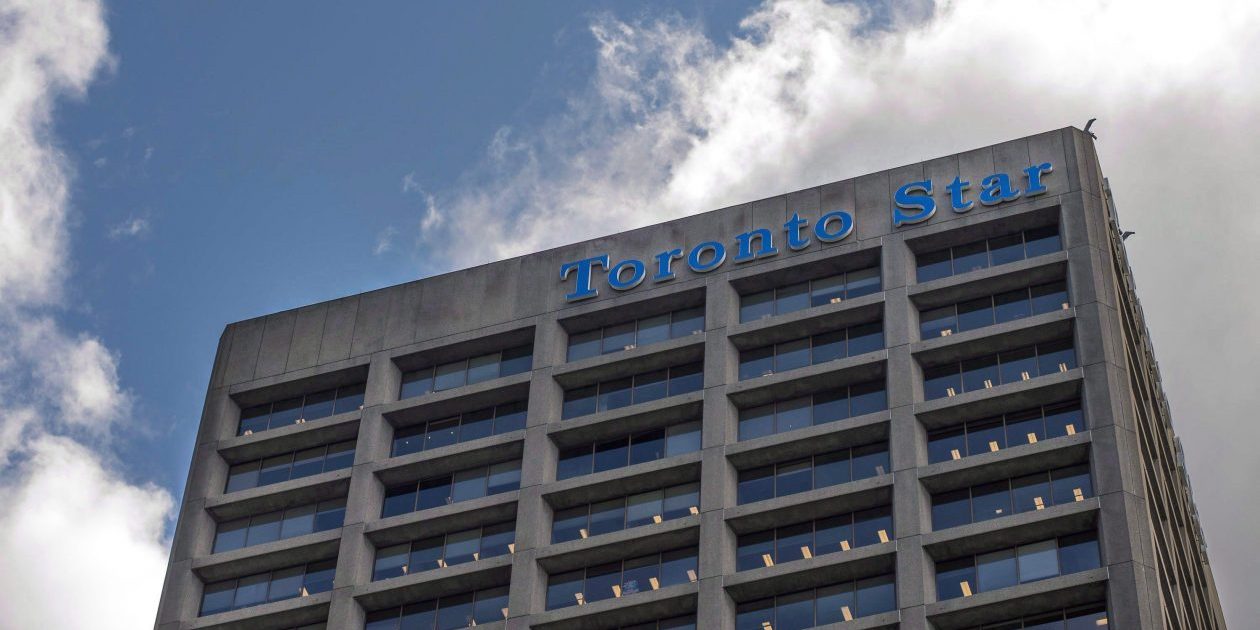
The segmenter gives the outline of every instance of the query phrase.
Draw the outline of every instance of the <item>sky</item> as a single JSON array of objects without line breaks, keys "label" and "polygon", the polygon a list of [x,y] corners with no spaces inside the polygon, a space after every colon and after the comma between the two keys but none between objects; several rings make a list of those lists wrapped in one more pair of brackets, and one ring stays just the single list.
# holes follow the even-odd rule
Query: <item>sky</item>
[{"label": "sky", "polygon": [[[1260,602],[1248,592],[1260,567],[1255,444],[1260,300],[1247,275],[1259,262],[1260,218],[1247,204],[1260,166],[1260,73],[1260,5],[1246,0],[1182,3],[985,0],[874,4],[792,0],[744,2],[377,3],[370,8],[329,2],[209,3],[103,2],[99,0],[0,0],[0,506],[0,628],[134,628],[151,626],[217,337],[233,321],[985,145],[1097,118],[1098,148],[1125,229],[1137,232],[1127,243],[1228,617],[1237,628],[1260,615]],[[87,590],[74,570],[84,560],[120,569]]]}]

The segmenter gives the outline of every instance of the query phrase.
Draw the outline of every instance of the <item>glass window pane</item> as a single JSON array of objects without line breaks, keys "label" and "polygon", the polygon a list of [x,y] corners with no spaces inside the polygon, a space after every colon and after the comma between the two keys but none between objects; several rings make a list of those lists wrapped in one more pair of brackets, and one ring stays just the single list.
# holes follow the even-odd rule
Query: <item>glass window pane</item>
[{"label": "glass window pane", "polygon": [[1014,510],[1018,513],[1041,510],[1052,504],[1050,489],[1049,476],[1045,473],[1034,474],[1016,478],[1011,480]]},{"label": "glass window pane", "polygon": [[988,452],[996,452],[1006,447],[1004,426],[1001,417],[994,419],[967,423],[967,440],[968,444],[967,455],[976,455]]},{"label": "glass window pane", "polygon": [[954,305],[927,310],[920,312],[920,325],[921,339],[925,340],[960,332],[956,314],[956,309]]},{"label": "glass window pane", "polygon": [[853,479],[858,480],[888,474],[891,470],[888,451],[885,446],[877,444],[853,449],[852,457]]},{"label": "glass window pane", "polygon": [[837,452],[819,455],[814,458],[815,487],[827,487],[844,483],[852,480],[851,462],[848,449]]},{"label": "glass window pane", "polygon": [[1024,255],[1023,233],[1015,234],[989,239],[991,261],[994,266],[1022,260]]},{"label": "glass window pane", "polygon": [[621,587],[621,562],[616,562],[587,567],[584,591],[585,601],[589,603],[614,598]]},{"label": "glass window pane", "polygon": [[524,429],[526,424],[527,412],[527,402],[519,401],[495,406],[494,433],[501,434]]},{"label": "glass window pane", "polygon": [[670,332],[671,339],[701,333],[704,329],[704,306],[681,310],[673,312]]},{"label": "glass window pane", "polygon": [[666,455],[671,456],[698,451],[701,447],[701,422],[689,422],[671,427],[667,430],[666,445]]},{"label": "glass window pane", "polygon": [[812,395],[812,424],[824,424],[850,418],[850,404],[848,388],[842,387],[837,390]]},{"label": "glass window pane", "polygon": [[279,540],[283,511],[276,511],[254,516],[251,521],[247,536],[247,547],[271,542]]},{"label": "glass window pane", "polygon": [[960,369],[959,364],[949,364],[941,366],[923,369],[924,381],[923,385],[925,400],[931,400],[954,395],[962,393]]},{"label": "glass window pane", "polygon": [[852,583],[847,581],[842,583],[818,588],[816,594],[817,624],[821,625],[844,622],[854,619],[857,615],[857,610],[855,594]]},{"label": "glass window pane", "polygon": [[785,595],[781,595],[776,598],[776,604],[774,629],[779,630],[803,630],[814,627],[814,591],[809,590]]},{"label": "glass window pane", "polygon": [[891,574],[857,581],[856,589],[858,616],[868,616],[896,610],[895,580]]},{"label": "glass window pane", "polygon": [[974,330],[993,325],[994,321],[993,305],[991,296],[962,302],[957,305],[957,316],[958,328],[962,331]]},{"label": "glass window pane", "polygon": [[632,405],[632,388],[633,380],[629,378],[600,382],[597,400],[598,411],[606,411]]},{"label": "glass window pane", "polygon": [[585,505],[556,511],[553,520],[552,544],[582,538],[582,530],[587,529],[588,521],[588,506]]},{"label": "glass window pane", "polygon": [[218,553],[242,548],[246,546],[246,539],[250,518],[243,518],[218,524],[212,553]]},{"label": "glass window pane", "polygon": [[892,541],[894,535],[892,517],[890,509],[885,507],[862,511],[854,514],[854,530],[855,542],[857,546],[864,546]]},{"label": "glass window pane", "polygon": [[1025,231],[1026,253],[1029,258],[1058,251],[1062,248],[1057,225]]},{"label": "glass window pane", "polygon": [[345,498],[337,499],[320,502],[315,516],[314,525],[314,531],[319,532],[339,528],[343,525],[345,509]]},{"label": "glass window pane", "polygon": [[279,538],[285,539],[308,534],[313,532],[317,505],[311,504],[284,510]]},{"label": "glass window pane", "polygon": [[1077,366],[1075,354],[1071,341],[1062,341],[1038,344],[1037,348],[1039,371],[1042,376],[1064,372],[1073,369]]},{"label": "glass window pane", "polygon": [[471,627],[473,619],[473,600],[475,596],[471,593],[440,597],[438,607],[437,622],[435,626],[435,630],[456,630]]},{"label": "glass window pane", "polygon": [[994,296],[995,322],[1000,323],[1012,321],[1029,317],[1032,313],[1028,292],[1025,288],[1019,290],[1002,293]]},{"label": "glass window pane", "polygon": [[775,291],[775,313],[780,315],[797,311],[810,307],[809,282],[804,282],[780,287]]},{"label": "glass window pane", "polygon": [[776,467],[775,482],[775,495],[780,497],[811,490],[813,486],[812,465],[809,459],[781,464]]},{"label": "glass window pane", "polygon": [[850,402],[851,414],[855,416],[887,410],[887,399],[883,383],[876,381],[854,385],[850,387]]},{"label": "glass window pane", "polygon": [[286,454],[267,458],[262,461],[258,479],[258,485],[263,486],[286,481],[290,478],[293,453],[286,453]]},{"label": "glass window pane", "polygon": [[234,599],[236,580],[227,580],[226,581],[208,584],[204,587],[201,605],[199,614],[203,616],[226,611],[232,608]]},{"label": "glass window pane", "polygon": [[562,413],[562,418],[566,419],[596,413],[596,400],[597,386],[593,385],[565,391]]},{"label": "glass window pane", "polygon": [[1105,607],[1097,606],[1068,612],[1064,630],[1107,630],[1109,627],[1107,620],[1107,613]]},{"label": "glass window pane", "polygon": [[746,470],[740,472],[737,490],[737,504],[744,504],[768,499],[774,497],[774,466],[767,466]]},{"label": "glass window pane", "polygon": [[301,417],[301,413],[303,398],[299,397],[276,402],[273,406],[268,428],[276,428],[293,424]]},{"label": "glass window pane", "polygon": [[1052,472],[1052,500],[1055,505],[1080,501],[1092,496],[1092,484],[1088,464],[1060,469]]},{"label": "glass window pane", "polygon": [[428,509],[449,504],[452,499],[452,478],[448,476],[435,478],[421,481],[418,485],[418,497],[415,509],[420,510]]},{"label": "glass window pane", "polygon": [[491,380],[499,376],[499,370],[500,354],[497,352],[489,354],[473,357],[469,359],[467,379],[467,383],[472,384]]},{"label": "glass window pane", "polygon": [[775,404],[776,420],[776,433],[791,431],[810,426],[812,422],[812,411],[811,398],[807,397],[781,401]]},{"label": "glass window pane", "polygon": [[933,530],[942,530],[966,524],[972,522],[970,495],[970,489],[963,489],[939,494],[932,496],[932,524]]},{"label": "glass window pane", "polygon": [[562,450],[559,455],[557,470],[557,479],[561,480],[592,473],[593,457],[590,446],[582,446],[569,449]]},{"label": "glass window pane", "polygon": [[337,388],[337,397],[335,404],[334,413],[340,414],[359,410],[363,406],[365,391],[365,383],[354,384]]},{"label": "glass window pane", "polygon": [[1007,414],[1006,424],[1007,445],[1012,446],[1035,443],[1045,438],[1044,423],[1040,408],[1029,411]]},{"label": "glass window pane", "polygon": [[323,470],[327,472],[352,467],[354,460],[356,444],[354,440],[350,440],[329,445],[326,453]]},{"label": "glass window pane", "polygon": [[233,603],[233,608],[240,608],[260,604],[266,601],[269,585],[269,574],[265,573],[241,578],[237,581],[237,586]]},{"label": "glass window pane", "polygon": [[513,461],[496,464],[490,467],[487,494],[492,495],[519,489],[521,480],[520,461]]},{"label": "glass window pane", "polygon": [[669,395],[668,376],[668,370],[659,370],[634,376],[633,402],[637,404],[662,399]]},{"label": "glass window pane", "polygon": [[774,546],[775,542],[774,531],[761,532],[739,536],[737,544],[737,571],[741,571],[759,568],[770,565],[774,560]]},{"label": "glass window pane", "polygon": [[626,350],[635,345],[635,328],[636,324],[633,320],[625,323],[607,326],[603,330],[603,339],[601,348],[601,352],[605,354]]},{"label": "glass window pane", "polygon": [[502,350],[499,371],[499,376],[504,377],[526,372],[532,369],[532,345],[526,345]]},{"label": "glass window pane", "polygon": [[1087,533],[1061,537],[1058,542],[1061,571],[1063,575],[1094,569],[1100,567],[1100,553],[1096,534],[1092,532]]},{"label": "glass window pane", "polygon": [[663,508],[663,492],[658,490],[631,495],[627,498],[626,509],[626,527],[629,528],[641,526],[653,523],[662,518]]},{"label": "glass window pane", "polygon": [[324,464],[327,447],[321,446],[296,452],[293,457],[293,461],[291,469],[290,478],[296,479],[319,474],[324,471]]},{"label": "glass window pane", "polygon": [[569,337],[569,344],[567,354],[567,361],[574,361],[600,355],[601,351],[602,328],[596,330],[572,334]]},{"label": "glass window pane", "polygon": [[442,568],[443,561],[445,536],[440,535],[412,542],[408,563],[409,567],[409,573],[415,573]]},{"label": "glass window pane", "polygon": [[1031,295],[1032,313],[1039,314],[1063,310],[1068,307],[1068,297],[1066,291],[1066,286],[1063,281],[1031,287]]},{"label": "glass window pane", "polygon": [[269,425],[269,418],[271,406],[270,403],[262,405],[256,406],[243,409],[241,412],[237,435],[242,435],[247,432],[254,433],[266,430]]},{"label": "glass window pane", "polygon": [[579,601],[578,596],[582,593],[585,571],[580,570],[550,575],[548,581],[546,606],[548,610],[577,605]]},{"label": "glass window pane", "polygon": [[409,558],[410,546],[409,542],[403,544],[380,548],[376,553],[372,581],[397,577],[407,574],[407,566]]},{"label": "glass window pane", "polygon": [[739,410],[738,440],[742,441],[774,434],[774,404]]},{"label": "glass window pane", "polygon": [[622,531],[625,527],[625,499],[619,498],[611,500],[592,504],[589,525],[589,531],[588,535],[592,536],[611,532]]},{"label": "glass window pane", "polygon": [[382,510],[381,517],[384,518],[400,514],[408,513],[414,510],[416,499],[416,490],[414,485],[403,486],[387,489],[384,500]]},{"label": "glass window pane", "polygon": [[961,559],[937,563],[936,579],[937,595],[938,600],[946,600],[970,595],[976,593],[976,574],[973,557],[967,557]]},{"label": "glass window pane", "polygon": [[660,571],[659,556],[654,555],[630,559],[624,562],[620,585],[623,595],[627,595],[654,590],[660,585]]},{"label": "glass window pane", "polygon": [[619,437],[608,441],[597,443],[594,450],[594,472],[600,472],[620,468],[627,465],[629,447],[627,438]]},{"label": "glass window pane", "polygon": [[845,278],[843,273],[815,280],[811,283],[811,306],[817,306],[841,302],[845,296]]},{"label": "glass window pane", "polygon": [[881,288],[880,275],[880,271],[878,267],[873,267],[865,269],[850,271],[846,274],[847,285],[846,294],[846,299],[851,299],[879,292]]},{"label": "glass window pane", "polygon": [[816,335],[812,339],[811,361],[814,365],[842,358],[848,356],[846,337],[846,331],[842,330]]},{"label": "glass window pane", "polygon": [[307,420],[314,420],[332,415],[336,390],[328,390],[311,394],[305,396],[304,407],[302,413],[302,417]]},{"label": "glass window pane", "polygon": [[662,587],[697,581],[697,558],[695,549],[682,549],[661,553],[661,563],[660,578]]},{"label": "glass window pane", "polygon": [[402,400],[422,395],[433,391],[433,380],[432,376],[433,368],[430,367],[406,373],[403,375],[399,398]]},{"label": "glass window pane", "polygon": [[819,555],[849,550],[855,547],[851,515],[845,515],[820,519],[815,524],[815,553]]},{"label": "glass window pane", "polygon": [[774,290],[769,290],[761,292],[742,296],[740,307],[740,322],[747,322],[774,315]]},{"label": "glass window pane", "polygon": [[656,430],[642,433],[632,436],[631,441],[629,462],[631,465],[655,460],[663,458],[665,453],[665,430]]},{"label": "glass window pane", "polygon": [[464,413],[459,420],[458,442],[465,442],[490,436],[494,433],[494,407]]},{"label": "glass window pane", "polygon": [[1012,586],[1018,583],[1017,574],[1016,552],[1013,548],[978,555],[976,559],[978,588],[978,592],[986,592],[1001,588]]},{"label": "glass window pane", "polygon": [[1026,583],[1057,576],[1059,571],[1056,540],[1049,540],[1031,544],[1023,545],[1018,548],[1019,583]]},{"label": "glass window pane", "polygon": [[260,461],[254,461],[243,464],[234,465],[230,467],[228,481],[224,492],[232,492],[259,486],[258,481]]},{"label": "glass window pane", "polygon": [[1019,382],[1038,375],[1036,363],[1035,352],[1033,348],[1029,347],[1006,351],[1000,353],[1001,369],[1000,381],[995,379],[995,385],[999,383],[1006,384]]},{"label": "glass window pane", "polygon": [[481,534],[480,551],[480,557],[483,559],[505,555],[512,552],[512,545],[515,540],[515,522],[507,522],[484,527]]},{"label": "glass window pane", "polygon": [[778,527],[776,534],[776,553],[775,558],[777,563],[785,563],[813,556],[813,522],[807,522],[802,524]]},{"label": "glass window pane", "polygon": [[806,338],[782,343],[776,345],[775,368],[776,373],[808,366],[810,363],[810,339]]},{"label": "glass window pane", "polygon": [[983,241],[953,247],[953,256],[953,274],[960,274],[985,268],[989,265],[988,260],[987,243]]},{"label": "glass window pane", "polygon": [[848,351],[850,356],[854,356],[883,349],[884,345],[884,339],[881,323],[876,322],[848,328]]},{"label": "glass window pane", "polygon": [[1010,515],[1012,511],[1010,490],[1008,480],[1001,481],[972,487],[973,501],[973,515],[974,521],[979,522]]},{"label": "glass window pane", "polygon": [[302,587],[310,594],[322,593],[332,589],[336,563],[334,559],[307,564]]},{"label": "glass window pane", "polygon": [[1068,403],[1066,404],[1046,407],[1046,432],[1047,438],[1059,437],[1067,435],[1073,435],[1087,429],[1079,403]]},{"label": "glass window pane", "polygon": [[477,625],[489,624],[495,621],[503,621],[507,616],[509,590],[507,586],[497,588],[478,590],[476,596],[473,614],[474,620]]},{"label": "glass window pane", "polygon": [[740,353],[739,374],[739,380],[745,380],[771,374],[774,372],[774,346],[766,346],[764,347],[747,350]]},{"label": "glass window pane", "polygon": [[773,627],[775,619],[774,610],[774,598],[738,604],[736,608],[736,619],[735,630],[766,630]]},{"label": "glass window pane", "polygon": [[635,343],[639,346],[643,346],[667,340],[670,338],[670,314],[666,313],[661,315],[640,319],[637,324],[638,329]]},{"label": "glass window pane", "polygon": [[480,547],[480,528],[451,533],[447,535],[444,553],[444,559],[447,565],[451,566],[471,562],[479,557]]},{"label": "glass window pane", "polygon": [[446,446],[452,445],[458,442],[459,428],[460,417],[453,417],[429,422],[426,434],[426,443],[425,450],[429,450]]},{"label": "glass window pane", "polygon": [[699,483],[691,483],[668,488],[664,490],[663,519],[669,520],[694,514],[698,514],[699,498]]},{"label": "glass window pane", "polygon": [[917,271],[916,276],[918,282],[922,283],[952,275],[952,270],[950,250],[947,249],[916,255]]},{"label": "glass window pane", "polygon": [[928,450],[930,463],[960,459],[968,454],[964,428],[955,428],[934,432],[929,435]]},{"label": "glass window pane", "polygon": [[701,363],[694,363],[670,368],[669,396],[673,396],[701,390],[703,386],[703,367]]},{"label": "glass window pane", "polygon": [[441,391],[461,386],[465,384],[467,362],[463,360],[452,362],[436,366],[434,381],[434,391]]}]

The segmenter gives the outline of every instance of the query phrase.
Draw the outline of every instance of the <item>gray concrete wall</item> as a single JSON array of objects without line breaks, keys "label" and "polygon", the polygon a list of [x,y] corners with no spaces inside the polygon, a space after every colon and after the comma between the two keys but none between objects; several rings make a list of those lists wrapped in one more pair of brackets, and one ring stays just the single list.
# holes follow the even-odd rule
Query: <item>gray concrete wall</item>
[{"label": "gray concrete wall", "polygon": [[[898,611],[852,623],[853,627],[955,628],[1079,602],[1106,600],[1115,628],[1164,627],[1118,308],[1102,182],[1091,140],[1076,129],[1063,129],[988,147],[230,325],[220,340],[155,628],[285,628],[327,618],[330,628],[361,628],[366,610],[424,597],[511,583],[509,628],[602,628],[696,610],[702,627],[731,627],[737,600],[851,576],[896,570]],[[1098,529],[1104,568],[959,600],[936,601],[934,563],[949,556],[1026,542],[1074,529]],[[735,574],[735,526],[744,522],[796,522],[878,496],[894,510],[895,539],[887,544]],[[929,490],[972,479],[993,480],[1066,460],[1091,463],[1096,499],[936,533],[931,529]],[[699,544],[698,583],[557,611],[545,611],[546,568],[679,542]],[[719,270],[701,275],[676,262],[677,279],[618,293],[601,283],[599,297],[569,305],[563,297],[574,285],[557,281],[560,264],[602,253],[647,261],[659,251],[720,239],[733,249],[733,235],[762,226],[775,232],[779,255],[738,265],[729,258]],[[700,515],[588,539],[559,550],[549,544],[553,501],[585,492],[597,497],[659,477],[701,481]],[[925,427],[1076,395],[1083,399],[1090,430],[1069,438],[928,466]],[[735,505],[737,469],[756,461],[800,455],[870,439],[890,439],[890,475],[744,506]],[[921,362],[988,349],[1011,348],[1057,335],[1074,338],[1080,366],[1067,373],[925,403]],[[735,440],[738,404],[863,378],[885,378],[890,409],[870,417],[742,442]],[[482,518],[516,517],[517,529],[512,556],[371,583],[374,543],[424,531],[447,531]],[[1030,278],[1067,278],[1072,310],[935,340],[919,340],[918,305],[937,300],[985,295]],[[555,481],[558,444],[605,438],[684,416],[703,418],[702,451],[565,481]],[[873,314],[883,318],[887,350],[752,381],[737,381],[738,348],[845,324]],[[523,457],[521,490],[415,514],[379,520],[385,480],[416,477],[464,463]],[[566,364],[567,323],[633,315],[656,304],[705,303],[704,335]],[[328,558],[337,557],[336,589],[327,594],[197,618],[203,579],[283,566],[297,557]],[[705,360],[703,392],[568,421],[560,420],[563,386],[701,357]],[[879,294],[757,322],[739,323],[739,289],[878,260],[884,287]],[[923,284],[915,282],[914,253],[1047,221],[1062,225],[1063,253]],[[520,432],[390,459],[391,417],[431,417],[528,392],[527,427]],[[344,528],[224,554],[211,554],[216,517],[349,493]],[[532,372],[400,402],[401,361],[495,349],[506,338],[534,340]],[[354,468],[229,495],[222,493],[229,463],[351,435],[358,439]],[[366,374],[368,392],[362,411],[237,438],[239,406],[356,379]],[[1022,168],[1044,162],[1055,164],[1047,195],[952,213],[943,186],[956,175],[972,181],[973,200],[985,175],[1007,171],[1019,185]],[[836,208],[854,212],[856,233],[842,242],[788,250],[780,227],[794,211],[811,221]],[[893,193],[899,185],[926,177],[934,178],[939,211],[927,222],[894,229],[890,220]]]}]

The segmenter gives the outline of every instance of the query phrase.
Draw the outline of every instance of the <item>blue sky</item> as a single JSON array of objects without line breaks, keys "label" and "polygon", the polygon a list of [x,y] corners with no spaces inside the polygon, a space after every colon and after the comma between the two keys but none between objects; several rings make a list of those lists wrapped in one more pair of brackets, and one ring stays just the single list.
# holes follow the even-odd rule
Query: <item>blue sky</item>
[{"label": "blue sky", "polygon": [[[0,628],[136,628],[151,625],[214,351],[225,323],[493,260],[1096,119],[1099,153],[1131,240],[1127,242],[1228,616],[1236,626],[1260,616],[1260,602],[1247,591],[1260,569],[1255,444],[1260,391],[1252,383],[1260,336],[1254,324],[1260,301],[1247,270],[1255,268],[1260,219],[1246,204],[1260,157],[1250,130],[1260,128],[1260,5],[1251,0],[1210,0],[1153,9],[1140,0],[993,0],[689,2],[383,3],[284,2],[226,3],[0,0],[0,506]],[[72,567],[84,557],[117,569],[111,580],[85,591]]]}]

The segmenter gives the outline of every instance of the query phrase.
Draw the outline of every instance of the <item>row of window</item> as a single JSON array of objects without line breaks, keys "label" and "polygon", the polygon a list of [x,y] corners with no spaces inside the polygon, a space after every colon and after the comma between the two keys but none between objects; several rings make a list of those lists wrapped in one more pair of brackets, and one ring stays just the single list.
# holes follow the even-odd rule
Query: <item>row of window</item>
[{"label": "row of window", "polygon": [[882,324],[877,322],[850,327],[843,329],[748,350],[741,352],[739,362],[739,380],[745,380],[884,349],[884,340]]},{"label": "row of window", "polygon": [[325,560],[208,584],[205,585],[199,614],[203,616],[252,606],[325,592],[332,590],[336,560]]},{"label": "row of window", "polygon": [[697,581],[697,550],[693,547],[659,553],[582,568],[582,569],[549,575],[545,607],[549,610],[606,600],[690,582]]},{"label": "row of window", "polygon": [[368,613],[364,630],[456,630],[505,620],[508,616],[508,586],[504,586],[432,599]]},{"label": "row of window", "polygon": [[691,421],[661,429],[646,431],[616,438],[561,450],[557,467],[557,479],[561,480],[656,460],[701,450],[701,422]]},{"label": "row of window", "polygon": [[323,531],[340,528],[343,524],[346,506],[345,497],[263,513],[219,523],[216,530],[213,553],[224,552]]},{"label": "row of window", "polygon": [[881,288],[880,270],[877,266],[864,269],[842,272],[831,276],[779,287],[741,296],[740,303],[740,322],[747,322],[867,295],[879,292]]},{"label": "row of window", "polygon": [[1058,226],[1050,226],[977,241],[917,255],[917,282],[924,282],[1018,261],[1060,251],[1062,247]]},{"label": "row of window", "polygon": [[703,365],[698,362],[684,365],[642,373],[629,377],[619,378],[565,391],[561,418],[567,419],[624,407],[700,390],[703,386]]},{"label": "row of window", "polygon": [[822,393],[784,400],[740,410],[738,421],[738,439],[742,441],[828,423],[887,409],[887,399],[884,383],[875,381],[835,389]]},{"label": "row of window", "polygon": [[376,553],[372,581],[382,580],[504,555],[514,552],[515,522],[504,522],[435,536],[378,549]]},{"label": "row of window", "polygon": [[741,535],[737,539],[737,571],[744,571],[842,551],[864,546],[889,542],[893,536],[891,509],[887,506],[878,508],[823,518],[803,523],[779,527],[765,531]]},{"label": "row of window", "polygon": [[387,488],[383,502],[381,516],[383,518],[517,490],[521,479],[520,461],[516,460],[461,471],[437,477],[422,479],[417,482]]},{"label": "row of window", "polygon": [[1050,506],[1080,501],[1092,496],[1092,482],[1088,465],[1079,465],[988,483],[934,495],[932,499],[932,518],[934,531],[961,525],[989,520],[1013,514],[1041,510]]},{"label": "row of window", "polygon": [[241,411],[237,435],[246,435],[361,409],[364,401],[365,383],[358,383],[246,408]]},{"label": "row of window", "polygon": [[696,630],[697,627],[695,614],[677,617],[627,626],[621,626],[616,630]]},{"label": "row of window", "polygon": [[1099,547],[1096,532],[1086,532],[937,563],[936,579],[938,600],[958,598],[1016,585],[1089,570],[1100,567]]},{"label": "row of window", "polygon": [[231,466],[225,488],[225,492],[231,492],[278,483],[351,467],[353,464],[356,442],[352,440],[297,451]]},{"label": "row of window", "polygon": [[895,578],[893,574],[863,579],[846,581],[830,585],[739,604],[736,610],[735,630],[802,630],[896,610]]},{"label": "row of window", "polygon": [[604,354],[614,353],[672,339],[704,332],[704,307],[695,307],[644,318],[570,335],[567,353],[567,361],[574,361]]},{"label": "row of window", "polygon": [[526,345],[405,372],[402,377],[399,399],[405,399],[433,392],[446,390],[525,372],[532,369],[532,345]]},{"label": "row of window", "polygon": [[1095,604],[1086,606],[1027,616],[1010,621],[971,627],[964,630],[1106,630],[1110,627],[1105,605]]},{"label": "row of window", "polygon": [[1070,307],[1065,283],[1060,281],[1020,289],[957,303],[942,307],[921,311],[920,316],[921,339],[948,335],[982,328],[1059,310],[1065,310]]},{"label": "row of window", "polygon": [[887,444],[874,444],[867,446],[840,450],[792,461],[740,471],[738,478],[737,503],[744,504],[784,496],[885,474],[890,471]]},{"label": "row of window", "polygon": [[457,416],[430,421],[395,431],[391,449],[391,456],[399,456],[524,429],[526,421],[527,404],[524,400],[464,413]]},{"label": "row of window", "polygon": [[924,394],[926,401],[994,387],[999,385],[1028,380],[1032,378],[1070,370],[1076,367],[1076,355],[1070,339],[1037,344],[924,369]]},{"label": "row of window", "polygon": [[687,483],[555,511],[552,539],[553,544],[680,518],[699,513],[699,483]]},{"label": "row of window", "polygon": [[960,459],[968,456],[997,451],[1005,448],[1035,443],[1041,440],[1071,435],[1088,429],[1078,400],[1054,405],[1047,405],[984,419],[968,421],[951,427],[934,431],[928,436],[928,451],[930,463]]}]

